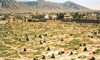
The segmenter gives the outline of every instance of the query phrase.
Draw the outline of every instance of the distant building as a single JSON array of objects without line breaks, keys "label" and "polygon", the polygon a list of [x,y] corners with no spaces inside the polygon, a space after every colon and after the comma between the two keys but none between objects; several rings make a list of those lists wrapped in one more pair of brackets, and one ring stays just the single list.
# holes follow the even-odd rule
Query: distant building
[{"label": "distant building", "polygon": [[15,18],[12,14],[10,17],[9,15],[9,20],[13,20],[14,22]]},{"label": "distant building", "polygon": [[50,19],[50,17],[47,13],[45,16],[45,19]]},{"label": "distant building", "polygon": [[26,14],[26,15],[22,17],[22,21],[25,22],[26,22],[30,19],[32,19],[32,16],[30,14]]},{"label": "distant building", "polygon": [[4,15],[0,15],[0,19],[4,17]]},{"label": "distant building", "polygon": [[23,22],[27,22],[28,21],[28,17],[23,16],[22,20]]},{"label": "distant building", "polygon": [[64,15],[64,19],[73,19],[73,16],[72,16],[68,13]]},{"label": "distant building", "polygon": [[51,18],[55,20],[57,19],[57,15],[52,15]]},{"label": "distant building", "polygon": [[97,20],[97,14],[95,14],[91,13],[93,14],[88,14],[84,16],[83,15],[83,19],[92,20]]},{"label": "distant building", "polygon": [[26,18],[31,19],[32,19],[32,16],[30,15],[25,15]]}]

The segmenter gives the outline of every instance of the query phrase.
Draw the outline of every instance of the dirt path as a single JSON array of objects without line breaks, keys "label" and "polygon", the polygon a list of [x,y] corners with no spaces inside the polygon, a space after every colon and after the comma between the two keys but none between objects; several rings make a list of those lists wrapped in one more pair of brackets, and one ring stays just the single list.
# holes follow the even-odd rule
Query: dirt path
[{"label": "dirt path", "polygon": [[[24,59],[28,59],[28,58],[21,55],[19,50],[18,49],[14,47],[4,43],[4,41],[1,41],[4,45],[11,48],[12,49],[16,51],[18,51],[18,54],[22,60],[22,57]],[[14,59],[16,58],[11,58]]]}]

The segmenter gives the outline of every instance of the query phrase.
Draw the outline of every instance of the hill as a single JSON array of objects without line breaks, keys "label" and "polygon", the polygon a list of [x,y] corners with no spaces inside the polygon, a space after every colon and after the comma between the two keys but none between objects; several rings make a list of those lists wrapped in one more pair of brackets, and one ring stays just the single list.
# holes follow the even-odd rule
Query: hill
[{"label": "hill", "polygon": [[[14,12],[26,12],[30,11],[30,8],[31,7],[29,7],[23,3],[21,4],[15,0],[0,0],[0,8],[1,12],[5,13]],[[27,9],[28,7],[29,9]]]},{"label": "hill", "polygon": [[84,11],[91,10],[87,8],[77,4],[73,2],[69,1],[62,3],[56,3],[42,0],[34,1],[20,2],[15,1],[17,0],[0,0],[0,9],[1,7],[0,11],[3,12],[23,12],[21,13],[26,12],[33,12],[31,11],[38,12],[36,11],[41,12],[58,12],[71,11],[82,11],[80,10]]},{"label": "hill", "polygon": [[35,12],[36,11],[49,12],[57,12],[70,11],[81,11],[79,10],[85,11],[90,10],[90,9],[77,4],[73,2],[69,1],[62,3],[56,3],[42,0],[41,1],[39,0],[38,1],[26,2],[22,2],[31,7],[34,7]]}]

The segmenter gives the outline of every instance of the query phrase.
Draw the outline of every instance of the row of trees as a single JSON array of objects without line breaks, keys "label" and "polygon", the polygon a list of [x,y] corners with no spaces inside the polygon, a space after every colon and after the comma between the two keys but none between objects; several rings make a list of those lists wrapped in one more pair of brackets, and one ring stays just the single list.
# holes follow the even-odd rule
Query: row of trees
[{"label": "row of trees", "polygon": [[84,16],[78,13],[75,13],[75,16],[74,14],[73,18],[78,19],[84,18],[82,17]]},{"label": "row of trees", "polygon": [[[3,20],[10,19],[9,15],[10,17],[10,15],[5,14],[4,17],[1,17],[0,20]],[[22,19],[22,16],[18,15],[15,15],[14,18],[17,19]]]},{"label": "row of trees", "polygon": [[[81,14],[77,13],[76,12],[73,16],[73,18],[78,19],[84,18],[83,17]],[[57,14],[57,19],[64,19],[64,17],[65,13],[61,13]]]},{"label": "row of trees", "polygon": [[44,15],[32,15],[32,18],[39,19],[45,18],[44,17]]},{"label": "row of trees", "polygon": [[[73,14],[72,14],[74,19],[79,19],[83,18],[84,15],[78,13],[78,12]],[[57,15],[57,19],[61,19],[60,20],[64,19],[64,17],[65,13],[57,13],[59,14],[55,14]],[[43,19],[44,17],[44,15],[32,15],[31,14],[32,18],[39,19]],[[5,14],[4,17],[0,18],[0,20],[4,20],[9,19],[9,14]],[[17,19],[23,19],[23,17],[19,15],[15,15],[14,18]],[[100,18],[100,16],[97,16],[98,21]]]}]

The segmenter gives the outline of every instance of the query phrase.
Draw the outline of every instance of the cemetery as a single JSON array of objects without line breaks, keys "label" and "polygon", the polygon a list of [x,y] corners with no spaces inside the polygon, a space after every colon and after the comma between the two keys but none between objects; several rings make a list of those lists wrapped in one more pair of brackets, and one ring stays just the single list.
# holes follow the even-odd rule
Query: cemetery
[{"label": "cemetery", "polygon": [[53,21],[50,21],[46,22],[17,22],[2,24],[0,24],[0,60],[100,60],[100,28],[100,24],[96,23],[83,23],[69,22]]}]

